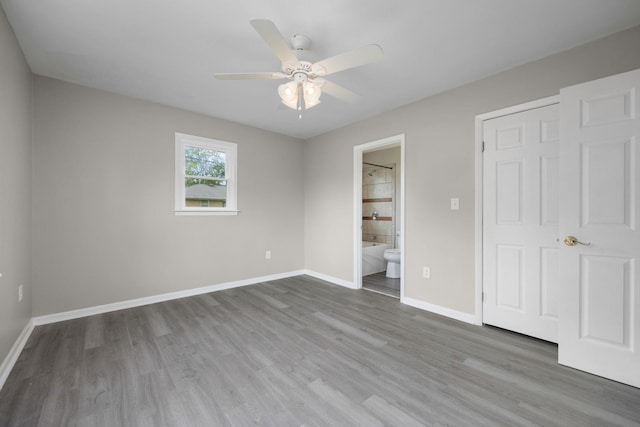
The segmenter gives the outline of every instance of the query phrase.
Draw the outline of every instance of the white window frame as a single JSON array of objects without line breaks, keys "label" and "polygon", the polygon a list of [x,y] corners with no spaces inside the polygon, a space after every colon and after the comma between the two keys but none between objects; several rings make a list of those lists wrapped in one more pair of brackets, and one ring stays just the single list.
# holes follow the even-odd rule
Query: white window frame
[{"label": "white window frame", "polygon": [[[190,135],[176,132],[175,135],[175,215],[238,215],[237,202],[237,144],[203,137]],[[185,146],[191,146],[225,153],[225,178],[220,180],[226,181],[227,191],[226,207],[187,207],[185,197]]]}]

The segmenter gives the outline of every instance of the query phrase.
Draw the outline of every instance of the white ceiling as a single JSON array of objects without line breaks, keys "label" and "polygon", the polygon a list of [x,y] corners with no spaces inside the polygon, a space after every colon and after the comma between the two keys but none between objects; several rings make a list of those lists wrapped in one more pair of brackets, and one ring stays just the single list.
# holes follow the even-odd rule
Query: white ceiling
[{"label": "white ceiling", "polygon": [[[323,0],[239,0],[0,0],[34,73],[176,107],[296,137],[308,138],[513,67],[640,24],[640,0]],[[382,61],[332,75],[329,79],[363,96],[355,106],[323,94],[321,105],[309,110],[300,121],[293,110],[280,108],[277,87],[282,81],[221,81],[212,77],[215,72],[279,71],[280,63],[248,22],[255,18],[271,19],[287,39],[297,32],[312,39],[311,51],[318,60],[373,43],[381,45],[386,55]]]}]

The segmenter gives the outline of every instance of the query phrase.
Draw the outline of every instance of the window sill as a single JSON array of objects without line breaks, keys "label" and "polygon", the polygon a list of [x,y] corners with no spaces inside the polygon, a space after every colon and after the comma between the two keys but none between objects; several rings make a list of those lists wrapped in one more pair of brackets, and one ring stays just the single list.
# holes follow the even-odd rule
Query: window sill
[{"label": "window sill", "polygon": [[239,211],[237,210],[176,210],[174,212],[176,216],[196,216],[200,215],[209,216],[223,216],[238,215]]}]

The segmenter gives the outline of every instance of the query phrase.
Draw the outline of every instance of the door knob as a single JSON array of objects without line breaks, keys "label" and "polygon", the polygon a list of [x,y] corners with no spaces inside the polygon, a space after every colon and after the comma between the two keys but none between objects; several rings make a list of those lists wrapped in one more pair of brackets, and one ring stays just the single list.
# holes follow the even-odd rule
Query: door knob
[{"label": "door knob", "polygon": [[591,243],[588,243],[580,242],[576,237],[572,236],[566,236],[563,240],[564,244],[567,246],[575,246],[579,244],[587,246],[591,245]]}]

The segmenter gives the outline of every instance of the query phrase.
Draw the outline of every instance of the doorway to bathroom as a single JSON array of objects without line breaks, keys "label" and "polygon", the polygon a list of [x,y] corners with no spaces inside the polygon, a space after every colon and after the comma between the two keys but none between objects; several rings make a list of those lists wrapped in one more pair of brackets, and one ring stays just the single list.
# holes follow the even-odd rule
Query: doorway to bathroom
[{"label": "doorway to bathroom", "polygon": [[359,288],[379,293],[402,300],[404,295],[404,151],[404,134],[374,141],[354,147],[354,284]]}]

